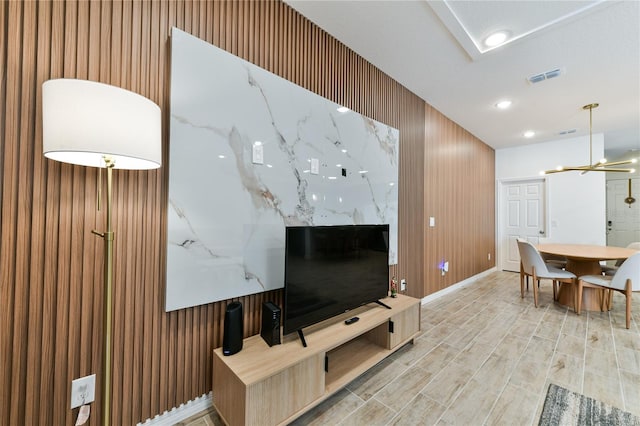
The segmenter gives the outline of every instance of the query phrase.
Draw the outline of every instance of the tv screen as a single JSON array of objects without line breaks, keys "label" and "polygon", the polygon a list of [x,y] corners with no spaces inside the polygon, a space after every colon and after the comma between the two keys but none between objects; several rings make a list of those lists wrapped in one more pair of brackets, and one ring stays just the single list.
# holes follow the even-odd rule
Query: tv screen
[{"label": "tv screen", "polygon": [[285,245],[285,271],[283,333],[288,334],[362,305],[382,299],[388,295],[389,281],[389,224],[384,225],[352,225],[287,227]]}]

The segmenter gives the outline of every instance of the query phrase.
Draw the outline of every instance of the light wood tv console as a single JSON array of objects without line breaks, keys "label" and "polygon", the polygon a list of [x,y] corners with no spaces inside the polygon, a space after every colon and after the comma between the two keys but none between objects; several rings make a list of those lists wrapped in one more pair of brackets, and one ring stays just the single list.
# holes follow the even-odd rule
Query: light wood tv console
[{"label": "light wood tv console", "polygon": [[[230,425],[271,425],[286,424],[327,398],[408,342],[412,342],[420,330],[420,300],[399,294],[397,298],[386,298],[382,301],[393,309],[388,309],[374,303],[362,307],[305,329],[304,333],[308,346],[304,348],[296,333],[284,336],[282,344],[269,347],[259,334],[243,340],[243,350],[231,356],[223,356],[221,348],[215,349],[213,359],[213,403],[223,420]],[[349,325],[344,324],[344,320],[358,315],[359,321]]]}]

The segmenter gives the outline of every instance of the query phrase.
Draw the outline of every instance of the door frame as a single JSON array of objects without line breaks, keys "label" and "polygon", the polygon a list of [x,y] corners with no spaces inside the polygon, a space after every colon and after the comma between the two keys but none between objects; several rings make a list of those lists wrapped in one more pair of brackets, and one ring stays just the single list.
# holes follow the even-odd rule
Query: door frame
[{"label": "door frame", "polygon": [[496,184],[496,198],[497,202],[496,213],[496,264],[497,270],[502,271],[503,267],[503,229],[505,218],[504,212],[505,202],[503,195],[505,185],[516,183],[521,183],[535,181],[542,181],[544,192],[543,200],[544,204],[544,233],[539,239],[549,239],[550,230],[549,223],[549,201],[548,180],[546,176],[534,176],[526,178],[511,178],[497,179]]},{"label": "door frame", "polygon": [[[605,184],[606,191],[605,198],[606,203],[605,212],[605,220],[608,221],[610,220],[610,204],[612,193],[611,185],[615,182],[624,182],[625,188],[624,193],[626,194],[627,190],[628,180],[631,179],[632,181],[632,191],[633,195],[638,194],[638,189],[635,188],[640,188],[640,176],[631,175],[628,177],[618,178],[618,177],[606,179]],[[610,236],[608,223],[605,223],[606,235],[606,245],[611,245],[609,234]],[[638,208],[639,205],[634,203],[633,208],[634,210]],[[627,243],[635,242],[637,240],[633,239]],[[617,240],[616,245],[620,244]],[[632,232],[636,232],[635,228]],[[636,203],[640,203],[637,200]]]}]

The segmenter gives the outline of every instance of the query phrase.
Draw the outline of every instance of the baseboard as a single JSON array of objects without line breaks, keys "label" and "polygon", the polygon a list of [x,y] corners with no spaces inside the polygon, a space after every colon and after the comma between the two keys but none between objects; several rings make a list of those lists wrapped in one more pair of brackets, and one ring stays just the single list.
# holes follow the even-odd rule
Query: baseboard
[{"label": "baseboard", "polygon": [[142,423],[138,423],[138,426],[172,426],[181,421],[189,418],[198,413],[206,410],[212,407],[212,394],[210,391],[208,394],[204,394],[200,397],[197,397],[170,410],[156,416],[152,419],[148,419]]},{"label": "baseboard", "polygon": [[421,299],[421,303],[423,305],[439,298],[467,286],[484,277],[498,270],[495,266],[489,269],[466,279],[450,286],[437,292],[431,294]]}]

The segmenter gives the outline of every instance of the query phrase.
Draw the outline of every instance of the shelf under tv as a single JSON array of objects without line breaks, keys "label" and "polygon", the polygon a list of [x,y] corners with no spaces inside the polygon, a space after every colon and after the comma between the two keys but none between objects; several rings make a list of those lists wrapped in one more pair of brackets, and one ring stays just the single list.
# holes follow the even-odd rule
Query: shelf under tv
[{"label": "shelf under tv", "polygon": [[[399,294],[397,298],[387,298],[382,301],[392,309],[387,309],[373,303],[307,328],[304,332],[308,346],[303,348],[295,333],[285,336],[281,345],[269,347],[259,335],[244,340],[242,351],[232,356],[223,356],[220,347],[214,351],[213,370],[213,402],[221,417],[228,425],[283,424],[291,421],[330,396],[418,335],[420,323],[420,300]],[[345,325],[344,320],[355,316],[361,318],[356,323]]]}]

